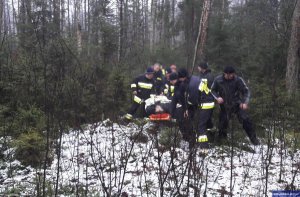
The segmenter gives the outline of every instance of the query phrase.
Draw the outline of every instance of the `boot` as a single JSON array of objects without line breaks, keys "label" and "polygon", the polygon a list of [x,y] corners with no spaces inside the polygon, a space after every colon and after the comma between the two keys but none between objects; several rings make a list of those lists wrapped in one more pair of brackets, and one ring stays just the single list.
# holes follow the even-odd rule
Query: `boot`
[{"label": "boot", "polygon": [[199,146],[199,149],[200,147],[199,153],[201,157],[205,157],[208,153],[209,146],[208,141],[207,135],[201,135],[197,138],[197,142]]}]

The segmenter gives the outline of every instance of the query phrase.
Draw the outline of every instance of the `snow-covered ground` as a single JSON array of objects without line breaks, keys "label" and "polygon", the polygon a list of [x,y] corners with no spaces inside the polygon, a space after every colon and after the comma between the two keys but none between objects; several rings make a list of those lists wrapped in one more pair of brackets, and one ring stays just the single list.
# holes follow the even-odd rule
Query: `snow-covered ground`
[{"label": "snow-covered ground", "polygon": [[[300,151],[294,151],[287,149],[281,152],[278,144],[268,149],[267,145],[251,146],[256,152],[244,151],[240,148],[233,148],[233,156],[230,146],[217,146],[209,150],[208,155],[204,158],[200,156],[199,149],[190,150],[181,142],[181,146],[169,148],[160,144],[158,140],[164,131],[165,127],[160,127],[156,136],[156,131],[150,123],[141,126],[131,123],[126,126],[116,124],[107,120],[97,124],[89,125],[83,130],[72,130],[67,134],[63,134],[61,156],[59,165],[58,192],[60,196],[185,196],[204,196],[204,192],[209,196],[230,196],[231,192],[235,196],[266,196],[272,196],[272,190],[283,190],[294,180],[294,186],[300,189]],[[43,172],[29,167],[22,167],[18,161],[1,163],[0,174],[0,195],[14,192],[24,195],[33,196],[37,195],[37,188],[42,188]],[[48,194],[54,194],[57,177],[58,161],[56,154],[54,160],[46,172],[46,187]],[[6,151],[6,155],[10,154],[11,149]]]}]

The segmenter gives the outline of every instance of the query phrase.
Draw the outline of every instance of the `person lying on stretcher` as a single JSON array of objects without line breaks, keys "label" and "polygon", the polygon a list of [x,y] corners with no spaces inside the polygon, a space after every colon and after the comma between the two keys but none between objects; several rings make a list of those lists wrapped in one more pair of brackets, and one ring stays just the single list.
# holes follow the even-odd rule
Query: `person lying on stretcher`
[{"label": "person lying on stretcher", "polygon": [[171,100],[169,100],[166,96],[160,95],[151,95],[149,99],[145,100],[145,107],[146,113],[148,116],[152,114],[170,113],[171,107]]}]

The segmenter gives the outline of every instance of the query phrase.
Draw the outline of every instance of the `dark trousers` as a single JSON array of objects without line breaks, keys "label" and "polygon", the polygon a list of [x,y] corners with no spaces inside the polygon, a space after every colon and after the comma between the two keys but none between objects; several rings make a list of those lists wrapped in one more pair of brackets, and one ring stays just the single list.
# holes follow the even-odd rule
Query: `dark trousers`
[{"label": "dark trousers", "polygon": [[198,133],[199,135],[203,135],[206,134],[206,129],[208,128],[212,128],[213,126],[213,124],[211,118],[213,110],[214,109],[199,109],[198,112]]},{"label": "dark trousers", "polygon": [[193,115],[193,111],[189,110],[189,115],[188,117],[184,117],[184,111],[181,106],[180,108],[176,108],[175,114],[175,118],[178,124],[180,130],[182,134],[184,140],[192,142],[195,141],[195,134],[193,130],[193,123],[192,119]]},{"label": "dark trousers", "polygon": [[142,117],[146,117],[145,104],[146,103],[142,103],[140,104],[136,102],[132,102],[134,103],[131,105],[131,107],[128,112],[129,114],[134,115],[137,111],[140,107],[141,109],[141,115]]},{"label": "dark trousers", "polygon": [[214,126],[212,120],[213,109],[211,109],[211,114],[206,124],[206,128],[208,129],[212,129]]},{"label": "dark trousers", "polygon": [[253,128],[252,122],[251,121],[245,110],[240,109],[238,104],[230,108],[225,108],[225,106],[224,105],[220,105],[221,109],[219,116],[219,135],[224,137],[227,136],[228,123],[230,118],[231,118],[232,114],[236,114],[240,123],[243,125],[243,128],[246,132],[249,138],[251,139],[256,137],[256,134]]}]

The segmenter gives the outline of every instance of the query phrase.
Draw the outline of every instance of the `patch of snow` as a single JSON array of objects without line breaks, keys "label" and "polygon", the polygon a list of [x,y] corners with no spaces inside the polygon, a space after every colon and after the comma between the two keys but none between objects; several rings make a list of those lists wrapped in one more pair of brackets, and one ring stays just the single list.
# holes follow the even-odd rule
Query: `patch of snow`
[{"label": "patch of snow", "polygon": [[[282,190],[294,179],[294,184],[299,190],[300,186],[300,176],[294,173],[300,170],[300,151],[293,152],[288,150],[280,151],[279,147],[275,146],[269,150],[267,145],[251,146],[256,152],[252,153],[233,147],[233,154],[231,158],[231,148],[217,147],[209,149],[208,155],[204,158],[199,155],[199,150],[191,151],[183,141],[179,147],[163,150],[158,143],[159,136],[147,132],[152,126],[150,122],[142,126],[131,123],[126,126],[117,124],[107,120],[100,123],[88,126],[83,130],[72,130],[68,133],[63,135],[62,139],[61,156],[59,166],[59,189],[60,196],[75,196],[76,192],[83,195],[86,191],[89,196],[99,196],[127,194],[131,196],[175,196],[181,194],[189,196],[203,196],[205,192],[207,196],[229,195],[231,191],[234,196],[265,196],[265,191],[270,197],[272,190]],[[42,188],[43,172],[29,167],[24,167],[17,161],[1,163],[0,174],[0,195],[17,188],[21,188],[18,192],[23,195],[35,195],[38,182]],[[53,162],[46,171],[46,177],[47,185],[52,187],[54,192],[57,176],[58,159],[56,154]],[[148,137],[148,143],[138,142],[137,138],[133,137],[143,135]],[[6,156],[14,150],[10,149],[5,152]],[[282,180],[278,182],[280,171]],[[282,166],[280,163],[282,158]]]}]

